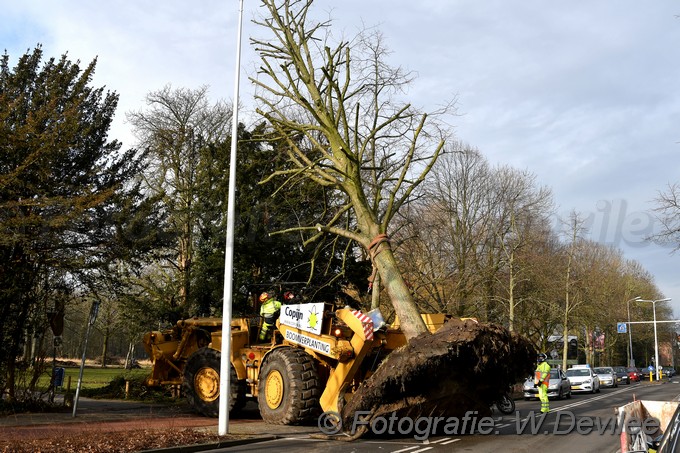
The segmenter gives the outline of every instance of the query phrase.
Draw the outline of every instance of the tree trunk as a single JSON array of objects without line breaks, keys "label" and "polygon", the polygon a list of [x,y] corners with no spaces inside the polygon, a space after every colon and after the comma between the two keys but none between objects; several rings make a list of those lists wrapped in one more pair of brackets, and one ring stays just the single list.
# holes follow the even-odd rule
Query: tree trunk
[{"label": "tree trunk", "polygon": [[380,274],[376,272],[374,279],[372,283],[371,294],[371,310],[379,308],[380,304]]},{"label": "tree trunk", "polygon": [[515,315],[515,310],[514,287],[514,276],[511,270],[510,274],[509,293],[508,302],[509,306],[508,323],[508,330],[512,332],[514,331]]},{"label": "tree trunk", "polygon": [[124,365],[125,369],[128,369],[131,360],[134,353],[134,343],[130,342],[128,348]]},{"label": "tree trunk", "polygon": [[516,285],[516,279],[514,261],[515,256],[514,253],[514,249],[512,249],[508,257],[508,270],[509,274],[508,291],[508,304],[509,308],[508,317],[508,330],[512,332],[515,330],[515,308],[516,306],[514,289]]},{"label": "tree trunk", "polygon": [[190,298],[190,278],[192,259],[191,241],[192,239],[189,232],[190,226],[184,224],[182,236],[179,242],[178,266],[180,283],[179,292],[180,305],[187,311]]},{"label": "tree trunk", "polygon": [[569,345],[568,336],[568,328],[566,320],[566,315],[562,333],[563,347],[562,356],[563,354],[562,363],[562,369],[565,370],[567,369],[567,363],[568,343]]},{"label": "tree trunk", "polygon": [[417,336],[428,331],[419,311],[413,299],[412,295],[403,278],[397,266],[396,260],[388,242],[383,242],[378,247],[378,252],[375,257],[375,261],[381,276],[380,281],[387,291],[396,313],[399,319],[401,328],[404,333],[407,340],[411,340]]},{"label": "tree trunk", "polygon": [[101,357],[102,365],[101,363],[102,368],[106,367],[107,363],[108,345],[109,340],[110,336],[110,329],[105,327],[104,331],[103,340],[102,359]]}]

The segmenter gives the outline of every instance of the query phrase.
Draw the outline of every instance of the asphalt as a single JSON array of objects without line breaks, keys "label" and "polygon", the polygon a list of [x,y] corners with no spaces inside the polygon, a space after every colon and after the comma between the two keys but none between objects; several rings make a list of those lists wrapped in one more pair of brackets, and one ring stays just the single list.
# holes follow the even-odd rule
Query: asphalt
[{"label": "asphalt", "polygon": [[[156,404],[122,400],[108,400],[80,398],[74,416],[73,409],[65,409],[61,412],[23,413],[0,416],[0,438],[6,440],[53,436],[60,433],[66,434],[76,432],[83,434],[93,430],[122,431],[143,427],[170,430],[182,428],[192,428],[218,434],[218,419],[196,415],[187,405],[176,405]],[[187,445],[147,451],[161,453],[187,453],[234,446],[286,437],[298,437],[305,438],[320,434],[318,426],[292,426],[267,424],[260,418],[257,403],[249,402],[236,418],[229,418],[227,437],[219,442],[196,445]],[[56,405],[63,404],[62,397],[57,396]]]},{"label": "asphalt", "polygon": [[[48,432],[51,436],[60,433],[79,432],[85,435],[88,430],[104,429],[111,431],[134,429],[139,427],[165,429],[194,428],[218,434],[218,419],[202,417],[193,413],[186,405],[176,405],[150,404],[131,401],[80,398],[74,415],[72,409],[65,409],[61,412],[35,413],[19,413],[0,417],[0,438],[11,440],[32,437],[44,437]],[[283,437],[307,437],[320,432],[316,426],[287,426],[266,424],[259,416],[256,403],[248,403],[238,418],[229,419],[226,439],[216,443],[174,447],[149,451],[168,453],[181,452],[193,452],[270,440]],[[62,404],[58,396],[54,403]]]}]

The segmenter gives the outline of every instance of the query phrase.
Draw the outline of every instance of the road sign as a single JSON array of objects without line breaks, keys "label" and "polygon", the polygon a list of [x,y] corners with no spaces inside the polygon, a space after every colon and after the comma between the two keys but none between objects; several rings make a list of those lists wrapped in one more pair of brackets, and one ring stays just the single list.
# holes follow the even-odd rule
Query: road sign
[{"label": "road sign", "polygon": [[624,322],[618,322],[617,325],[617,332],[620,333],[627,333],[627,324]]}]

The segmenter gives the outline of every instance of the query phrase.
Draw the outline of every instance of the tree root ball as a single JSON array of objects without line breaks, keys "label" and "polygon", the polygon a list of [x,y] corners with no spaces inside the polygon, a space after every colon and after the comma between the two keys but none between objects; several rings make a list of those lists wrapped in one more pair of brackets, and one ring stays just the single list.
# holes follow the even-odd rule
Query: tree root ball
[{"label": "tree root ball", "polygon": [[[365,420],[369,423],[377,417],[390,415],[394,412],[400,417],[410,417],[414,419],[423,416],[461,417],[468,411],[478,411],[479,417],[491,415],[491,405],[514,384],[522,381],[534,371],[536,350],[528,340],[498,325],[479,323],[475,320],[453,318],[434,334],[426,333],[414,338],[404,347],[389,354],[372,376],[364,381],[342,409],[341,417],[344,427],[350,428],[358,411],[371,412]],[[350,437],[358,438],[368,430],[364,427],[362,431],[353,433]]]}]

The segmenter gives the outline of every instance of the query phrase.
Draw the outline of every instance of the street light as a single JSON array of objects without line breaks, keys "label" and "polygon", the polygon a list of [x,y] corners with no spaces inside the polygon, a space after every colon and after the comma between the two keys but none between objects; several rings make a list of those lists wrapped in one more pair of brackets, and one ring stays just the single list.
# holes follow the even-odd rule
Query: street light
[{"label": "street light", "polygon": [[628,367],[634,366],[634,362],[632,344],[632,338],[630,314],[629,303],[633,301],[639,301],[641,296],[636,296],[635,298],[631,299],[626,302],[627,306],[628,322],[629,346],[629,350]]},{"label": "street light", "polygon": [[[238,127],[238,103],[239,99],[241,46],[243,7],[244,0],[239,0],[239,8],[237,34],[236,64],[234,80],[234,93],[232,113],[232,130],[230,160],[229,166],[230,170],[228,186],[227,215],[227,220],[225,240],[225,269],[224,274],[222,326],[230,326],[232,317],[232,303],[233,299],[232,288],[234,268],[233,264],[234,246],[235,204]],[[218,405],[218,434],[222,436],[227,435],[229,418],[228,409],[228,400],[231,394],[230,371],[231,335],[227,333],[222,335],[221,348],[219,387],[220,391]]]},{"label": "street light", "polygon": [[644,300],[640,299],[636,301],[643,302],[651,302],[653,305],[653,317],[654,327],[655,349],[655,357],[656,379],[658,382],[659,378],[659,368],[658,347],[657,326],[656,315],[656,311],[655,306],[656,302],[661,302],[670,301],[672,298],[664,298],[666,299],[654,300]]}]

